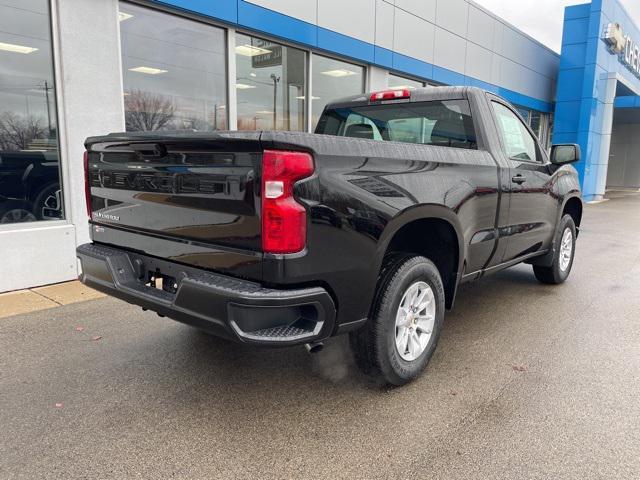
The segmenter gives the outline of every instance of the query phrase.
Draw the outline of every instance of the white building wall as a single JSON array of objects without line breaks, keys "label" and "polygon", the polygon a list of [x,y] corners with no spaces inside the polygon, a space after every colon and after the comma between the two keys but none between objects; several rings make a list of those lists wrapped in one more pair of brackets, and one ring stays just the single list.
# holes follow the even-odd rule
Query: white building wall
[{"label": "white building wall", "polygon": [[382,90],[386,89],[388,86],[388,71],[374,66],[373,66],[368,69],[367,74],[368,74],[367,81],[367,90],[371,91]]},{"label": "white building wall", "polygon": [[394,18],[394,42],[392,50],[428,63],[434,63],[435,26],[426,20],[400,9],[396,8]]},{"label": "white building wall", "polygon": [[[322,0],[318,2],[318,26],[354,37],[355,38],[370,43],[374,43],[375,36],[376,14],[376,0]],[[292,0],[286,0],[282,3],[286,3]]]},{"label": "white building wall", "polygon": [[317,24],[318,18],[318,4],[317,0],[257,0],[250,2],[255,4],[307,22],[313,24]]},{"label": "white building wall", "polygon": [[377,0],[376,7],[375,44],[381,47],[389,50],[393,50],[394,44],[394,35],[395,13],[396,9],[390,4],[383,0]]},{"label": "white building wall", "polygon": [[360,40],[502,87],[536,98],[550,102],[554,101],[554,92],[559,62],[557,54],[470,0],[249,0],[253,3]]},{"label": "white building wall", "polygon": [[56,56],[62,76],[57,83],[61,95],[60,108],[62,131],[63,182],[70,207],[67,211],[67,217],[76,227],[76,239],[78,244],[89,242],[87,214],[85,206],[83,154],[85,150],[84,141],[87,137],[125,130],[118,18],[118,0],[58,0],[57,14],[59,45]]},{"label": "white building wall", "polygon": [[47,222],[46,226],[33,223],[27,226],[19,224],[8,225],[0,231],[0,252],[2,252],[2,263],[0,279],[0,293],[8,291],[61,282],[77,278],[77,265],[75,255],[75,227],[67,222]]}]

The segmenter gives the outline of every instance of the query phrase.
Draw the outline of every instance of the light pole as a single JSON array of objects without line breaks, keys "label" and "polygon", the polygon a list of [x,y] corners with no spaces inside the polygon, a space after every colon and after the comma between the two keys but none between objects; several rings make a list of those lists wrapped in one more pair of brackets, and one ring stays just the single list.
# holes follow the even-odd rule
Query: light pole
[{"label": "light pole", "polygon": [[53,90],[53,87],[49,87],[48,85],[48,81],[45,80],[44,84],[44,88],[46,100],[47,113],[49,138],[51,138],[52,133],[51,116],[49,97],[49,90]]},{"label": "light pole", "polygon": [[277,131],[277,85],[280,80],[280,77],[276,76],[275,74],[271,74],[270,78],[273,80],[274,86],[274,93],[273,114],[273,129]]}]

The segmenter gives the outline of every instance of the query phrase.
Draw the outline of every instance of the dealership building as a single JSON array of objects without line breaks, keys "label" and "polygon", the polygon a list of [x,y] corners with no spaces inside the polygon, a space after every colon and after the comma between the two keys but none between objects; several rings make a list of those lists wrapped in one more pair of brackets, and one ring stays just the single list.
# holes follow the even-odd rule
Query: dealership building
[{"label": "dealership building", "polygon": [[0,215],[0,292],[65,281],[78,277],[75,246],[89,241],[82,162],[85,137],[118,131],[196,129],[312,131],[326,103],[338,97],[375,90],[443,85],[481,86],[510,100],[543,143],[580,143],[583,160],[577,164],[586,200],[601,200],[608,189],[640,189],[640,31],[623,7],[615,0],[599,0],[566,8],[561,55],[554,52],[471,0],[179,0],[1,0],[0,5]]}]

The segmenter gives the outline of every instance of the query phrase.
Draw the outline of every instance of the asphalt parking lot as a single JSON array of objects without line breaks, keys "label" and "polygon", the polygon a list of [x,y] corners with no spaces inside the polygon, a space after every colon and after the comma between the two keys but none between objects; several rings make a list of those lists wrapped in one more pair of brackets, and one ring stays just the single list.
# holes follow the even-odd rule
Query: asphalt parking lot
[{"label": "asphalt parking lot", "polygon": [[399,478],[511,478],[640,479],[640,195],[618,194],[611,201],[587,207],[572,277],[560,288],[538,285],[529,266],[520,266],[461,288],[455,310],[448,315],[438,350],[424,375],[411,385],[397,389],[380,388],[357,373],[344,338],[333,340],[322,353],[311,356],[302,348],[283,350],[254,350],[217,340],[188,327],[109,298],[105,298],[0,320],[0,479],[25,478]]}]

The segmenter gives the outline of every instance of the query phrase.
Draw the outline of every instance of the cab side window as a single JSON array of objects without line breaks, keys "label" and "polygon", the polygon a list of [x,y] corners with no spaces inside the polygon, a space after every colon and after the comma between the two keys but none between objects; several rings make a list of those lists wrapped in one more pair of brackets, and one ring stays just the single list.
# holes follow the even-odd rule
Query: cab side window
[{"label": "cab side window", "polygon": [[510,159],[518,161],[541,161],[535,139],[529,132],[519,117],[507,107],[497,102],[492,102],[494,113],[496,117],[499,134],[502,138],[506,154]]}]

